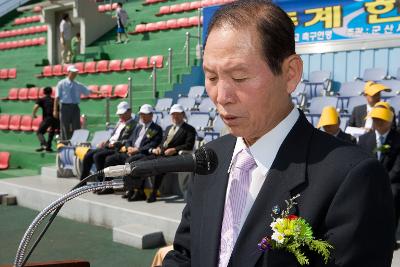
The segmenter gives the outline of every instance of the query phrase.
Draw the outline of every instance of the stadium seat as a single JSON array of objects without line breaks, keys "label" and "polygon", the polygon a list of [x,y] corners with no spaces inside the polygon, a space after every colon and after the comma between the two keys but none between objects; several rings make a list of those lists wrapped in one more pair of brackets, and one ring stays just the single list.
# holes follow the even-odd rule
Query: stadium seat
[{"label": "stadium seat", "polygon": [[21,122],[21,115],[12,115],[10,118],[9,130],[18,131],[20,130]]},{"label": "stadium seat", "polygon": [[177,103],[177,104],[181,104],[182,105],[184,109],[189,111],[193,109],[195,105],[195,99],[187,97],[180,97],[182,98],[178,98]]},{"label": "stadium seat", "polygon": [[45,77],[49,77],[53,76],[52,70],[52,66],[44,66],[42,72],[42,76]]},{"label": "stadium seat", "polygon": [[17,100],[18,98],[18,93],[19,89],[17,88],[11,88],[8,93],[8,95],[6,99],[4,100]]},{"label": "stadium seat", "polygon": [[379,82],[382,84],[383,84],[391,89],[391,92],[382,91],[381,94],[382,97],[385,98],[392,97],[400,94],[400,81],[398,80],[383,80]]},{"label": "stadium seat", "polygon": [[173,4],[175,5],[171,5],[170,8],[170,13],[179,13],[183,11],[180,4]]},{"label": "stadium seat", "polygon": [[44,93],[44,87],[41,87],[39,90],[38,98],[41,98],[45,96]]},{"label": "stadium seat", "polygon": [[[83,95],[80,97],[84,99],[88,98],[95,99],[101,98],[101,95],[100,95],[96,93],[92,93],[88,96]],[[97,85],[89,85],[88,88],[90,91],[97,91],[99,90],[99,86]]]},{"label": "stadium seat", "polygon": [[179,28],[191,27],[192,26],[189,22],[189,18],[181,18],[177,19],[177,24]]},{"label": "stadium seat", "polygon": [[218,114],[214,119],[213,122],[212,127],[214,132],[221,133],[221,132],[225,127],[225,125],[222,119]]},{"label": "stadium seat", "polygon": [[38,130],[41,123],[43,119],[42,116],[38,116],[32,120],[32,131],[36,131]]},{"label": "stadium seat", "polygon": [[55,65],[52,68],[53,77],[54,76],[60,76],[64,75],[63,70],[63,66],[59,64]]},{"label": "stadium seat", "polygon": [[78,69],[78,73],[81,74],[85,73],[84,71],[85,63],[83,62],[76,62],[78,63],[74,63],[74,66]]},{"label": "stadium seat", "polygon": [[18,100],[28,100],[28,93],[29,89],[27,88],[20,88],[18,91]]},{"label": "stadium seat", "polygon": [[8,79],[16,79],[17,73],[17,72],[16,68],[12,68],[8,70]]},{"label": "stadium seat", "polygon": [[27,47],[34,45],[33,44],[33,43],[32,39],[25,39],[24,42],[24,46]]},{"label": "stadium seat", "polygon": [[33,88],[29,88],[28,93],[28,99],[31,100],[37,100],[38,98],[39,93],[39,89],[36,87],[31,87]]},{"label": "stadium seat", "polygon": [[103,5],[99,5],[98,8],[98,12],[102,13],[105,12],[105,6]]},{"label": "stadium seat", "polygon": [[156,31],[158,30],[157,25],[156,23],[147,23],[145,27],[145,31],[147,32],[151,32]]},{"label": "stadium seat", "polygon": [[216,108],[214,104],[211,99],[207,97],[207,98],[202,99],[201,103],[199,104],[198,108],[200,112],[207,112],[216,111]]},{"label": "stadium seat", "polygon": [[102,85],[99,90],[101,91],[101,93],[100,97],[107,98],[108,96],[108,98],[112,97],[112,90],[113,86],[111,85]]},{"label": "stadium seat", "polygon": [[0,79],[7,79],[8,77],[8,69],[1,69],[0,72]]},{"label": "stadium seat", "polygon": [[137,25],[136,25],[135,29],[135,33],[142,33],[146,31],[146,24],[139,24]]},{"label": "stadium seat", "polygon": [[396,76],[395,78],[398,80],[400,80],[400,67],[397,69]]},{"label": "stadium seat", "polygon": [[214,4],[213,0],[203,0],[202,3],[202,7],[206,7],[209,6],[214,5]]},{"label": "stadium seat", "polygon": [[177,23],[177,20],[175,19],[169,19],[171,20],[167,20],[167,23],[166,21],[168,29],[177,29],[179,27]]},{"label": "stadium seat", "polygon": [[35,7],[34,5],[33,12],[38,13],[40,13],[42,10],[43,9],[42,6],[38,5],[36,5]]},{"label": "stadium seat", "polygon": [[109,61],[107,60],[100,60],[102,61],[98,61],[96,67],[96,72],[100,73],[104,72],[108,72],[109,71],[108,66]]},{"label": "stadium seat", "polygon": [[17,48],[21,48],[25,46],[25,41],[23,40],[18,40],[17,43]]},{"label": "stadium seat", "polygon": [[55,86],[53,87],[52,88],[51,98],[53,98],[54,100],[56,92],[56,87]]},{"label": "stadium seat", "polygon": [[32,120],[33,118],[29,115],[23,115],[21,119],[21,125],[20,130],[23,131],[32,131]]},{"label": "stadium seat", "polygon": [[382,68],[368,68],[364,70],[364,74],[363,75],[362,80],[367,81],[379,81],[385,79],[386,75],[386,70]]},{"label": "stadium seat", "polygon": [[360,96],[363,92],[365,86],[365,82],[357,80],[355,81],[345,82],[341,84],[341,85],[340,89],[338,93],[340,102],[339,105],[341,109],[342,110],[346,110],[348,105],[349,98],[357,96]]},{"label": "stadium seat", "polygon": [[341,116],[340,119],[340,129],[343,131],[345,131],[346,127],[347,128],[349,121],[350,117],[348,116]]},{"label": "stadium seat", "polygon": [[201,98],[203,95],[205,91],[205,87],[203,86],[191,86],[190,88],[187,96],[196,100],[196,103],[200,103]]},{"label": "stadium seat", "polygon": [[126,70],[124,71],[133,70],[135,69],[135,59],[133,58],[128,58],[123,60],[121,66],[121,70]]},{"label": "stadium seat", "polygon": [[209,120],[210,118],[208,113],[192,113],[190,117],[188,119],[188,124],[192,125],[197,131],[205,131],[206,127],[207,129],[209,125]]},{"label": "stadium seat", "polygon": [[195,2],[190,2],[190,9],[192,10],[201,8],[201,1],[193,1]]},{"label": "stadium seat", "polygon": [[348,111],[346,112],[349,114],[351,114],[355,106],[362,105],[367,103],[366,98],[363,96],[356,96],[354,97],[350,97],[348,101],[347,107],[343,108]]},{"label": "stadium seat", "polygon": [[104,6],[106,13],[108,11],[112,11],[112,5],[110,4],[105,4],[105,8]]},{"label": "stadium seat", "polygon": [[84,73],[95,73],[96,71],[96,62],[92,61],[90,62],[86,62],[84,66]]},{"label": "stadium seat", "polygon": [[128,90],[129,88],[127,84],[118,84],[120,85],[116,85],[114,89],[113,97],[124,98],[126,98],[128,95]]},{"label": "stadium seat", "polygon": [[135,61],[135,65],[134,69],[147,69],[149,68],[148,61],[148,57],[137,57]]},{"label": "stadium seat", "polygon": [[190,26],[197,26],[199,23],[199,17],[197,16],[191,16],[193,17],[189,17],[188,22]]},{"label": "stadium seat", "polygon": [[64,64],[62,67],[62,71],[63,75],[67,75],[68,73],[68,67],[73,64]]},{"label": "stadium seat", "polygon": [[331,72],[327,71],[314,71],[309,74],[309,78],[308,80],[304,80],[303,82],[306,86],[307,90],[309,90],[309,94],[313,97],[324,95],[326,95],[326,92],[330,89],[331,77]]},{"label": "stadium seat", "polygon": [[154,65],[154,61],[155,63],[156,68],[162,68],[163,66],[163,56],[161,55],[155,55],[157,56],[152,56],[149,61],[149,67],[153,67]]},{"label": "stadium seat", "polygon": [[156,26],[158,30],[167,30],[168,28],[166,21],[158,21],[160,22],[156,22]]},{"label": "stadium seat", "polygon": [[45,45],[46,43],[46,38],[44,37],[40,37],[39,39],[38,37],[39,45]]},{"label": "stadium seat", "polygon": [[7,130],[9,129],[10,119],[11,116],[7,114],[0,114],[0,130]]},{"label": "stadium seat", "polygon": [[15,19],[14,20],[14,25],[17,25],[24,24],[26,20],[25,18],[17,18]]},{"label": "stadium seat", "polygon": [[189,11],[191,10],[190,6],[190,2],[183,2],[185,3],[181,3],[180,6],[181,10],[184,12]]},{"label": "stadium seat", "polygon": [[109,63],[109,71],[121,71],[121,60],[111,60]]},{"label": "stadium seat", "polygon": [[169,110],[172,104],[173,100],[172,98],[161,98],[157,99],[157,102],[155,106],[155,110],[160,112]]},{"label": "stadium seat", "polygon": [[320,115],[322,111],[325,106],[330,106],[337,107],[338,99],[337,97],[315,97],[311,99],[309,108],[308,109],[309,113],[313,115],[315,114],[319,114]]},{"label": "stadium seat", "polygon": [[158,13],[156,15],[158,16],[168,14],[170,13],[170,6],[161,6]]},{"label": "stadium seat", "polygon": [[393,97],[388,100],[388,101],[393,108],[394,108],[397,113],[399,113],[400,109],[400,96],[395,96],[397,97]]},{"label": "stadium seat", "polygon": [[0,152],[0,170],[4,170],[9,168],[10,156],[10,152]]},{"label": "stadium seat", "polygon": [[116,10],[118,6],[118,3],[112,3],[112,7],[111,5],[112,10]]}]

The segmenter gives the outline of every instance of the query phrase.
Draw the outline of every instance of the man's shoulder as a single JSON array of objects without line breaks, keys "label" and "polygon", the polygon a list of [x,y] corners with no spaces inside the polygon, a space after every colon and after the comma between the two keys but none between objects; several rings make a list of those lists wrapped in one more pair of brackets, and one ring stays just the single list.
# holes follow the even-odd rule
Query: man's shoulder
[{"label": "man's shoulder", "polygon": [[362,104],[362,105],[355,106],[353,109],[354,114],[355,113],[359,113],[367,110],[367,106],[366,104]]},{"label": "man's shoulder", "polygon": [[196,132],[196,129],[191,125],[185,122],[184,122],[181,127],[183,128],[181,129],[184,129],[188,131]]}]

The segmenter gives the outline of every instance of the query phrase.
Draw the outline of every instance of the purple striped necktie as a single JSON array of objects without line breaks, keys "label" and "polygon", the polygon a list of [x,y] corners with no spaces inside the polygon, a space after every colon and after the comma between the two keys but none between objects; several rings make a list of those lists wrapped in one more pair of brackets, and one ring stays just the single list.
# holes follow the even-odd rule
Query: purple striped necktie
[{"label": "purple striped necktie", "polygon": [[239,229],[243,212],[245,208],[251,179],[250,170],[256,166],[256,163],[254,159],[247,148],[242,150],[237,154],[235,163],[230,173],[230,177],[229,178],[231,182],[228,197],[225,203],[221,235],[219,257],[219,267],[225,267],[228,265],[230,257],[239,234]]}]

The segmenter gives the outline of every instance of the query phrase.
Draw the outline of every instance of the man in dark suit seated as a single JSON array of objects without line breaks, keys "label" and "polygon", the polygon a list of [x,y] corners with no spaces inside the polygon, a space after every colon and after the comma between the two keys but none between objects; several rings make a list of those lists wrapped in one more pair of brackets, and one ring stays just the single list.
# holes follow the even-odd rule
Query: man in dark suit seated
[{"label": "man in dark suit seated", "polygon": [[321,115],[317,128],[322,128],[324,132],[328,133],[335,137],[347,142],[354,143],[356,142],[354,138],[351,135],[344,132],[340,129],[340,118],[338,113],[335,107],[331,106],[326,106],[323,110],[321,114]]},{"label": "man in dark suit seated", "polygon": [[[123,164],[129,159],[129,161],[133,161],[141,159],[151,154],[150,151],[155,148],[158,147],[161,142],[163,134],[162,128],[160,126],[153,122],[153,109],[151,105],[145,104],[141,106],[139,113],[140,117],[140,123],[136,126],[131,135],[125,143],[123,148],[124,152],[117,153],[106,157],[105,162],[105,167],[113,166]],[[123,196],[123,198],[131,197],[133,194],[133,190],[129,190]]]},{"label": "man in dark suit seated", "polygon": [[[85,178],[90,174],[90,170],[94,162],[98,171],[104,169],[105,165],[105,158],[110,155],[116,154],[129,137],[136,125],[136,121],[132,118],[132,114],[131,109],[129,105],[125,100],[118,105],[116,114],[119,116],[119,120],[110,138],[106,142],[100,143],[96,149],[90,149],[85,155],[83,159],[82,167],[81,180]],[[103,192],[107,192],[111,190],[106,190]]]},{"label": "man in dark suit seated", "polygon": [[[308,266],[353,267],[369,266],[390,267],[393,253],[394,213],[388,175],[378,161],[357,147],[316,129],[308,122],[302,111],[295,108],[290,96],[302,78],[303,68],[301,57],[295,53],[294,25],[289,15],[270,1],[252,0],[240,0],[223,6],[216,11],[209,25],[204,49],[203,66],[205,73],[205,88],[231,133],[206,144],[208,148],[213,149],[217,155],[218,167],[213,173],[205,175],[195,175],[187,194],[187,201],[174,241],[174,249],[167,254],[162,266],[223,267],[229,266],[246,267],[291,267],[300,266],[298,259],[290,250],[295,243],[293,239],[299,235],[297,231],[282,226],[282,221],[303,219],[308,224],[315,239],[324,240],[333,246],[328,259],[315,252],[316,248],[297,243],[299,251],[310,260]],[[294,204],[288,210],[286,202],[296,197]],[[274,225],[272,216],[278,217]],[[272,243],[277,246],[264,245]]]},{"label": "man in dark suit seated", "polygon": [[[372,129],[372,118],[367,118],[366,120],[367,115],[375,104],[381,101],[381,91],[392,91],[388,87],[382,84],[377,83],[370,81],[365,84],[364,93],[365,97],[368,103],[354,107],[349,122],[349,126],[354,127],[364,128],[368,130]],[[397,126],[396,125],[396,119],[394,116],[392,128],[396,130]]]},{"label": "man in dark suit seated", "polygon": [[400,215],[400,134],[391,128],[391,124],[393,119],[393,113],[387,103],[384,105],[379,105],[379,102],[370,112],[367,116],[373,120],[373,130],[359,137],[359,145],[366,151],[378,159],[389,174],[392,192],[394,198],[395,214],[395,222],[397,228]]},{"label": "man in dark suit seated", "polygon": [[[196,134],[196,129],[184,121],[185,115],[183,107],[179,104],[175,104],[170,108],[170,113],[172,121],[172,125],[169,125],[166,129],[160,146],[151,150],[151,155],[139,160],[145,160],[154,159],[158,157],[167,157],[177,155],[182,151],[192,151],[194,146]],[[146,196],[144,192],[145,180],[142,176],[140,179],[134,178],[136,181],[134,186],[136,189],[133,195],[128,195],[128,201],[135,201],[146,200]],[[155,176],[152,192],[147,200],[148,204],[156,201],[157,192],[161,184],[164,174]],[[131,163],[137,160],[134,156],[127,159],[127,162]]]}]

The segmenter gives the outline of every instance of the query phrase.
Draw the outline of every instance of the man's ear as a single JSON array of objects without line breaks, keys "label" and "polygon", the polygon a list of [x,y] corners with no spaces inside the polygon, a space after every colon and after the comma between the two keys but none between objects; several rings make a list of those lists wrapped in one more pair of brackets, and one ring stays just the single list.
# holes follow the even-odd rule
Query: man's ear
[{"label": "man's ear", "polygon": [[286,81],[287,93],[290,94],[295,90],[298,84],[301,80],[303,72],[303,62],[300,56],[296,54],[293,54],[284,60],[282,68],[284,77]]}]

